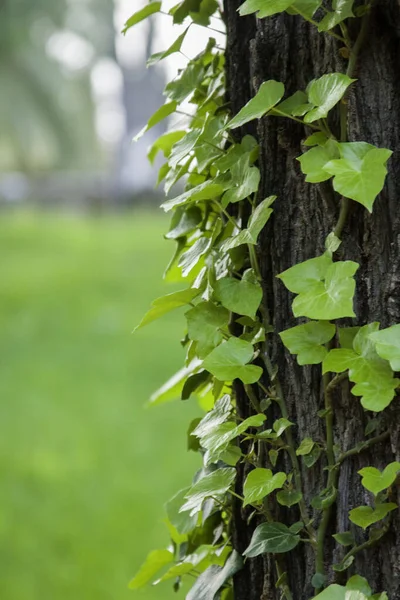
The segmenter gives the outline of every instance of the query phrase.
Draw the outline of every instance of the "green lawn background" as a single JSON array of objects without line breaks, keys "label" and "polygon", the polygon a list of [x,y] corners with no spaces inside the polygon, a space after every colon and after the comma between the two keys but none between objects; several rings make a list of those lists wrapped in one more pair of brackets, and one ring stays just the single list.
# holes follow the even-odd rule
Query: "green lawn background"
[{"label": "green lawn background", "polygon": [[139,592],[128,591],[127,584],[149,550],[166,545],[169,536],[162,522],[162,505],[179,489],[186,486],[199,463],[196,455],[186,452],[186,424],[201,412],[193,402],[177,402],[156,408],[143,408],[148,395],[182,365],[183,354],[179,342],[183,327],[182,315],[173,314],[131,336],[132,330],[155,297],[173,290],[161,281],[162,271],[173,249],[161,236],[167,224],[162,214],[150,212],[93,218],[66,217],[27,213],[1,214],[0,223],[0,596],[1,600],[149,600],[177,598],[168,585]]}]

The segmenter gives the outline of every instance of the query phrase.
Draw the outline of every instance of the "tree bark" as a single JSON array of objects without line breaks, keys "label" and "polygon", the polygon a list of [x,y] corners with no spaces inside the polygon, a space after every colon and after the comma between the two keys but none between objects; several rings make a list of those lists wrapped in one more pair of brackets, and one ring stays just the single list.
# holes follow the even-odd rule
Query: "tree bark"
[{"label": "tree bark", "polygon": [[[400,322],[400,6],[396,0],[378,0],[373,8],[369,31],[358,60],[355,75],[358,81],[350,88],[348,141],[364,141],[393,150],[385,187],[375,203],[372,215],[360,205],[352,202],[338,253],[339,260],[354,260],[361,265],[356,275],[355,320],[343,324],[363,325],[372,321],[381,321],[381,328]],[[291,311],[292,296],[275,276],[293,265],[323,253],[325,238],[334,227],[338,217],[340,200],[329,184],[306,184],[297,159],[302,154],[302,141],[310,131],[288,119],[267,117],[240,130],[240,135],[251,133],[256,135],[260,143],[260,166],[262,179],[258,200],[277,194],[273,216],[261,236],[257,250],[263,278],[264,294],[268,304],[274,329],[278,332],[298,324]],[[311,80],[329,72],[345,72],[347,61],[339,54],[340,42],[316,29],[300,17],[283,14],[261,20],[253,16],[240,17],[237,10],[242,0],[225,0],[225,14],[227,26],[227,71],[228,95],[233,115],[252,97],[264,80],[275,79],[284,83],[287,95],[304,89]],[[354,529],[359,543],[366,539],[360,529],[349,523],[348,512],[357,505],[369,503],[369,494],[361,487],[358,472],[364,466],[384,467],[388,462],[399,459],[399,404],[398,397],[384,413],[380,431],[390,430],[390,439],[346,460],[341,469],[338,495],[325,544],[325,565],[330,582],[341,582],[355,572],[367,578],[374,592],[387,591],[390,600],[400,600],[400,527],[399,510],[393,514],[390,530],[377,545],[358,554],[346,575],[333,572],[331,565],[340,561],[347,551],[333,540],[332,533]],[[324,441],[324,422],[316,413],[324,407],[320,367],[299,367],[275,334],[271,338],[271,353],[278,370],[297,442],[307,436]],[[282,595],[275,587],[277,577],[273,557],[266,555],[246,561],[245,568],[234,577],[234,600],[276,600]],[[363,440],[367,416],[357,397],[351,396],[349,386],[345,382],[335,394],[335,444],[345,451]],[[302,544],[290,553],[281,555],[294,600],[307,600],[315,594],[310,580],[315,572],[314,552],[310,544]],[[234,505],[233,532],[234,545],[239,552],[245,551],[258,520],[247,523],[248,513],[237,500]],[[323,457],[310,469],[302,467],[303,493],[308,506],[326,479],[326,463]],[[292,524],[300,519],[297,507],[287,508],[272,506],[274,518]],[[241,417],[249,416],[251,409],[241,387],[236,385],[237,409]],[[351,19],[350,33],[352,40],[356,38],[360,26],[359,19]],[[236,491],[240,493],[248,468],[241,466]],[[338,115],[333,114],[331,126],[338,135]],[[390,500],[400,503],[398,488]],[[320,511],[315,511],[315,525],[320,518]],[[261,466],[269,466],[266,457]]]}]

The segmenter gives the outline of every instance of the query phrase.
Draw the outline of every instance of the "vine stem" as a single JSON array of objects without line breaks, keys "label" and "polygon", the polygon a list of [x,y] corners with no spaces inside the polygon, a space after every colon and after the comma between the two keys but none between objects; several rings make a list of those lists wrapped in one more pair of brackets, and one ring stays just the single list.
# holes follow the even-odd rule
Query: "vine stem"
[{"label": "vine stem", "polygon": [[344,557],[341,562],[345,563],[344,562],[356,554],[362,551],[370,548],[376,545],[388,531],[390,526],[390,519],[384,526],[381,531],[382,531],[381,536],[375,539],[369,539],[365,542],[352,548]]},{"label": "vine stem", "polygon": [[344,452],[339,456],[338,460],[338,464],[341,464],[345,460],[350,457],[358,454],[366,450],[379,443],[386,441],[390,437],[390,433],[391,432],[387,431],[370,439],[349,450]]},{"label": "vine stem", "polygon": [[[291,8],[295,13],[301,16],[305,20],[318,28],[319,24],[319,23],[301,11],[297,9],[292,5]],[[330,30],[326,30],[328,31],[324,32],[347,45],[345,38],[341,36]]]},{"label": "vine stem", "polygon": [[[286,428],[285,433],[288,453],[292,464],[295,483],[297,490],[302,493],[302,483],[300,467],[298,458],[296,454],[294,442],[290,428]],[[269,377],[274,381],[277,393],[277,402],[280,408],[282,416],[286,419],[288,419],[288,412],[281,385],[279,380],[274,373],[273,367],[267,351],[265,350],[262,355]],[[310,520],[305,502],[303,496],[299,502],[300,514],[310,538],[310,541],[314,548],[316,545],[316,534],[313,528],[310,524]]]}]

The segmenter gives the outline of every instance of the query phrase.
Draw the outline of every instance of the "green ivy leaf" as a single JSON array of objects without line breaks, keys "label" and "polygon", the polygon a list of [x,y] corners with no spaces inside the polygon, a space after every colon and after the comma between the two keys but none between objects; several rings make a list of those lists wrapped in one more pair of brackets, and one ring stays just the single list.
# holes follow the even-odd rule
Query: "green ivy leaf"
[{"label": "green ivy leaf", "polygon": [[[179,130],[177,131],[170,131],[160,136],[153,144],[150,148],[147,155],[149,160],[152,165],[158,153],[158,152],[162,152],[165,157],[167,158],[171,155],[172,147],[186,135],[186,131]],[[166,167],[169,171],[170,168],[168,164],[162,166]]]},{"label": "green ivy leaf", "polygon": [[315,444],[312,449],[309,453],[303,455],[303,461],[307,468],[311,468],[318,460],[320,458],[321,452],[321,448],[317,445]]},{"label": "green ivy leaf", "polygon": [[277,499],[278,503],[284,506],[289,507],[298,504],[302,498],[302,494],[300,491],[292,490],[282,490],[277,493]]},{"label": "green ivy leaf", "polygon": [[187,595],[185,600],[215,600],[219,591],[230,578],[243,567],[243,558],[234,550],[226,562],[223,568],[216,565],[212,565],[198,577],[195,583]]},{"label": "green ivy leaf", "polygon": [[307,90],[309,102],[315,107],[305,115],[304,120],[308,124],[327,116],[329,111],[339,102],[344,95],[348,87],[356,80],[350,78],[346,75],[341,73],[329,73],[311,82]]},{"label": "green ivy leaf", "polygon": [[306,105],[308,108],[308,98],[304,91],[298,91],[274,107],[271,111],[271,116],[276,115],[280,116],[283,115],[288,115],[295,116],[302,112],[302,108]]},{"label": "green ivy leaf", "polygon": [[156,125],[169,116],[174,113],[177,107],[177,104],[174,100],[173,102],[169,102],[160,107],[149,119],[147,123],[137,135],[132,139],[137,142],[146,132]]},{"label": "green ivy leaf", "polygon": [[264,553],[283,553],[288,552],[296,547],[300,541],[300,535],[294,534],[285,524],[276,522],[277,523],[264,523],[258,526],[254,532],[249,546],[244,553],[245,556],[250,558],[258,556]]},{"label": "green ivy leaf", "polygon": [[349,531],[347,532],[340,532],[336,534],[333,535],[333,538],[341,545],[345,547],[353,545],[355,545],[355,541],[353,536],[351,532]]},{"label": "green ivy leaf", "polygon": [[294,423],[290,422],[288,419],[284,418],[278,418],[273,424],[273,430],[275,431],[276,437],[280,437],[288,428],[294,425]]},{"label": "green ivy leaf", "polygon": [[207,413],[193,432],[191,434],[201,438],[208,434],[219,425],[225,422],[229,417],[232,411],[231,399],[229,395],[225,394],[216,403],[213,409]]},{"label": "green ivy leaf", "polygon": [[352,393],[357,396],[362,396],[361,402],[365,409],[380,412],[389,405],[395,395],[395,390],[399,384],[398,380],[393,378],[393,373],[387,361],[381,359],[375,351],[373,343],[368,336],[378,330],[380,324],[375,322],[362,327],[354,338],[353,349],[344,348],[331,350],[323,361],[323,372],[333,371],[338,373],[349,370],[349,380],[356,384],[352,389]]},{"label": "green ivy leaf", "polygon": [[194,94],[197,89],[201,88],[204,80],[205,73],[203,64],[198,61],[190,62],[186,68],[180,72],[180,76],[167,84],[164,91],[165,95],[171,100],[176,100],[179,104]]},{"label": "green ivy leaf", "polygon": [[385,503],[383,504],[378,504],[373,508],[369,506],[360,506],[354,509],[349,512],[349,517],[352,522],[357,525],[365,529],[371,525],[385,518],[389,513],[397,508],[397,505],[394,503]]},{"label": "green ivy leaf", "polygon": [[346,585],[346,589],[350,591],[358,591],[364,594],[369,597],[373,593],[369,585],[367,580],[359,575],[353,575],[348,581]]},{"label": "green ivy leaf", "polygon": [[189,492],[190,486],[177,492],[165,505],[167,515],[170,522],[180,534],[186,534],[192,531],[197,526],[197,515],[192,516],[187,512],[180,512],[180,510],[185,501],[186,495]]},{"label": "green ivy leaf", "polygon": [[129,588],[133,590],[139,589],[146,585],[161,568],[174,561],[174,557],[173,553],[167,550],[156,550],[149,553],[144,563],[140,568],[138,572],[129,584]]},{"label": "green ivy leaf", "polygon": [[375,345],[376,352],[381,358],[389,361],[393,371],[400,371],[400,324],[397,324],[385,329],[373,333],[369,336]]},{"label": "green ivy leaf", "polygon": [[295,0],[287,10],[288,14],[298,14],[302,16],[307,20],[311,19],[315,13],[321,5],[321,0]]},{"label": "green ivy leaf", "polygon": [[331,232],[327,237],[325,241],[325,247],[327,251],[328,252],[333,253],[339,248],[341,244],[341,240],[336,236],[334,232]]},{"label": "green ivy leaf", "polygon": [[232,179],[230,185],[231,186],[225,193],[222,198],[222,203],[225,208],[230,203],[236,203],[248,197],[258,190],[260,179],[260,172],[258,168],[250,165],[248,153],[242,157],[232,166],[231,173]]},{"label": "green ivy leaf", "polygon": [[315,600],[346,600],[346,589],[342,586],[335,584],[330,585],[324,590],[313,599]]},{"label": "green ivy leaf", "polygon": [[363,142],[353,142],[349,143],[338,144],[341,157],[340,159],[332,160],[325,165],[324,169],[329,175],[334,176],[333,185],[334,189],[339,193],[358,202],[367,208],[371,212],[375,198],[382,190],[387,172],[386,164],[393,152],[386,149],[380,149]]},{"label": "green ivy leaf", "polygon": [[313,321],[308,323],[294,327],[284,331],[279,334],[286,348],[293,354],[297,354],[297,361],[299,365],[314,364],[318,364],[322,362],[328,351],[323,345],[330,341],[334,337],[336,329],[335,326],[327,321]]},{"label": "green ivy leaf", "polygon": [[400,470],[400,462],[392,462],[386,466],[383,472],[373,467],[366,467],[357,472],[362,476],[362,485],[376,496],[380,492],[388,488],[393,484],[397,477],[397,475]]},{"label": "green ivy leaf", "polygon": [[282,472],[273,474],[271,470],[263,468],[257,468],[249,473],[244,484],[243,491],[245,500],[242,506],[246,506],[250,504],[259,504],[263,498],[271,494],[274,490],[282,488],[282,487],[286,480],[286,474]]},{"label": "green ivy leaf", "polygon": [[264,18],[285,11],[292,4],[293,0],[247,0],[240,6],[239,12],[241,16],[252,14],[256,12],[256,18]]},{"label": "green ivy leaf", "polygon": [[228,467],[228,468],[219,469],[203,477],[190,488],[186,495],[186,501],[180,509],[181,512],[188,511],[193,515],[199,512],[205,499],[211,497],[222,499],[235,480],[236,474],[236,469]]},{"label": "green ivy leaf", "polygon": [[211,377],[207,371],[202,370],[194,374],[189,376],[186,380],[183,386],[181,394],[181,400],[188,400],[193,393],[202,388],[204,388],[205,384],[210,382]]},{"label": "green ivy leaf", "polygon": [[349,327],[341,328],[343,327],[338,328],[339,340],[341,348],[353,349],[353,345],[354,339],[360,329],[359,325],[354,327]]},{"label": "green ivy leaf", "polygon": [[168,49],[162,52],[154,53],[156,54],[151,55],[147,61],[147,67],[152,66],[157,63],[171,55],[175,53],[180,52],[187,33],[190,27],[187,27],[185,31],[170,45]]},{"label": "green ivy leaf", "polygon": [[182,368],[176,373],[155,392],[151,395],[149,403],[153,406],[181,398],[182,391],[188,377],[198,370],[202,360],[195,358],[189,365]]},{"label": "green ivy leaf", "polygon": [[245,272],[241,280],[235,279],[231,277],[222,278],[217,281],[214,287],[216,296],[223,306],[235,313],[251,317],[255,317],[257,311],[260,305],[262,298],[262,290],[260,285],[256,279],[251,269]]},{"label": "green ivy leaf", "polygon": [[221,329],[229,324],[230,314],[226,308],[217,306],[211,302],[201,302],[185,314],[188,325],[188,334],[190,339],[198,342],[197,347],[198,357],[203,358],[216,346],[222,341],[223,337]]},{"label": "green ivy leaf", "polygon": [[262,368],[254,365],[247,365],[252,359],[254,352],[252,344],[243,340],[231,336],[228,341],[223,342],[210,353],[203,362],[203,367],[214,375],[218,379],[222,381],[231,381],[237,378],[246,384],[256,383],[262,374]]},{"label": "green ivy leaf", "polygon": [[225,452],[231,442],[246,431],[251,427],[260,427],[264,422],[266,418],[264,414],[257,414],[246,419],[238,425],[230,421],[222,423],[214,428],[201,438],[201,442],[203,447],[210,451],[214,459],[217,458],[217,453],[221,453]]},{"label": "green ivy leaf", "polygon": [[236,236],[229,238],[222,244],[221,249],[224,251],[237,247],[243,244],[249,244],[256,245],[257,243],[258,236],[268,221],[273,211],[270,207],[276,198],[276,196],[270,196],[261,202],[252,213],[250,217],[247,229],[241,230]]},{"label": "green ivy leaf", "polygon": [[355,316],[353,309],[353,299],[355,288],[355,282],[353,277],[359,266],[358,264],[352,261],[337,262],[333,263],[332,258],[327,254],[298,264],[285,271],[278,276],[289,290],[299,294],[292,303],[293,314],[297,317],[304,316],[314,319],[331,320],[349,316]]},{"label": "green ivy leaf", "polygon": [[143,8],[138,11],[131,16],[126,22],[122,32],[124,35],[132,27],[150,16],[160,11],[162,2],[158,1],[156,2],[151,2]]},{"label": "green ivy leaf", "polygon": [[[274,80],[270,80],[262,83],[256,95],[241,109],[237,115],[230,120],[225,128],[234,129],[248,122],[257,118],[260,118],[270,111],[281,99],[284,93],[284,85],[281,83]],[[265,0],[261,0],[261,2],[265,2]]]},{"label": "green ivy leaf", "polygon": [[196,202],[202,200],[211,200],[217,198],[222,194],[224,190],[222,185],[213,182],[213,180],[208,180],[203,183],[185,192],[174,199],[168,200],[161,205],[165,212],[167,212],[178,206],[184,205],[190,202]]},{"label": "green ivy leaf", "polygon": [[181,208],[176,209],[171,220],[171,225],[169,230],[165,236],[166,239],[172,239],[174,240],[185,236],[193,231],[201,222],[203,218],[201,210],[195,206],[190,206],[185,209]]},{"label": "green ivy leaf", "polygon": [[337,142],[329,141],[323,145],[319,145],[312,148],[297,159],[300,163],[302,172],[306,175],[306,182],[317,183],[330,179],[331,175],[325,170],[325,166],[333,159],[337,158],[339,155]]},{"label": "green ivy leaf", "polygon": [[303,143],[304,146],[309,147],[319,145],[323,146],[328,140],[329,139],[325,133],[323,132],[317,131],[306,138],[306,139]]},{"label": "green ivy leaf", "polygon": [[320,22],[318,26],[318,32],[327,31],[334,28],[340,23],[347,19],[355,16],[352,10],[354,0],[333,0],[332,7],[334,12],[328,12]]},{"label": "green ivy leaf", "polygon": [[199,295],[199,290],[191,288],[179,291],[178,291],[156,299],[152,303],[152,307],[145,315],[139,324],[134,330],[135,331],[144,326],[161,317],[171,311],[191,303],[194,298]]},{"label": "green ivy leaf", "polygon": [[302,440],[299,447],[298,447],[296,451],[296,455],[301,456],[308,455],[313,449],[315,445],[315,443],[311,438],[307,437]]}]

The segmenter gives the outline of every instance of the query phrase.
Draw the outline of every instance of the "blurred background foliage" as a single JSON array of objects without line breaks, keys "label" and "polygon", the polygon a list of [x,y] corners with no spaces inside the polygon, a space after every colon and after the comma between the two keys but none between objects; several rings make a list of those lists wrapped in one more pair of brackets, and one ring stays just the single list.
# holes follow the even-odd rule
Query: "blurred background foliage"
[{"label": "blurred background foliage", "polygon": [[180,488],[187,486],[197,463],[195,454],[184,453],[187,423],[202,411],[192,402],[178,402],[157,408],[144,408],[148,396],[183,364],[180,346],[181,321],[178,313],[132,336],[131,332],[155,297],[172,290],[160,281],[170,248],[161,235],[168,226],[164,216],[152,209],[154,173],[146,162],[146,148],[161,131],[157,129],[138,145],[131,145],[131,139],[160,103],[165,77],[162,69],[145,70],[145,54],[167,46],[156,29],[146,24],[126,39],[119,34],[125,19],[138,8],[139,0],[0,0],[0,325],[0,599],[5,600],[121,600],[139,596],[144,600],[175,598],[170,586],[133,593],[127,585],[149,549],[166,545],[169,536],[160,516],[163,504]]}]

